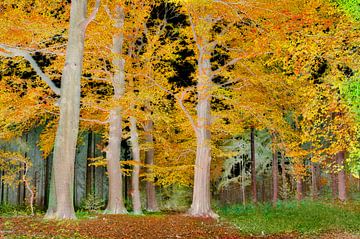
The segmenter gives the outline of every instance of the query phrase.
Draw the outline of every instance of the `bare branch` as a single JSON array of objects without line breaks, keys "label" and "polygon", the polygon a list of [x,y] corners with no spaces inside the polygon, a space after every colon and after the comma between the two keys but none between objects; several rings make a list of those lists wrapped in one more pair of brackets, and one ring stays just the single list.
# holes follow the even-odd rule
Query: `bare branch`
[{"label": "bare branch", "polygon": [[143,76],[151,80],[157,87],[171,95],[176,99],[179,104],[180,107],[190,122],[195,132],[197,133],[198,131],[195,121],[186,107],[183,103],[183,102],[185,95],[191,88],[186,90],[181,93],[181,97],[178,96],[157,82],[156,81],[156,80],[151,77],[147,75],[141,74]]},{"label": "bare branch", "polygon": [[236,58],[227,63],[223,66],[214,71],[211,72],[213,73],[211,73],[213,77],[217,75],[224,69],[235,64],[240,60],[243,58]]},{"label": "bare branch", "polygon": [[183,91],[181,95],[181,97],[179,97],[175,96],[175,97],[177,100],[181,108],[190,122],[196,134],[198,133],[198,129],[194,120],[190,113],[183,103],[183,100],[187,91]]},{"label": "bare branch", "polygon": [[114,17],[111,12],[108,6],[106,5],[104,5],[104,8],[107,14],[111,20],[114,20]]},{"label": "bare branch", "polygon": [[105,125],[109,123],[108,119],[107,121],[104,121],[93,119],[84,118],[80,117],[80,121],[89,122],[95,123],[103,125]]},{"label": "bare branch", "polygon": [[94,9],[93,10],[89,16],[90,17],[86,18],[82,24],[82,31],[83,29],[84,33],[87,27],[95,18],[98,12],[100,5],[100,0],[96,0]]},{"label": "bare branch", "polygon": [[25,58],[30,64],[35,71],[48,86],[52,89],[54,93],[60,96],[60,88],[57,87],[52,81],[41,69],[37,63],[30,54],[30,53],[24,50],[17,48],[10,47],[6,45],[2,44],[0,44],[0,48],[10,53],[2,52],[0,52],[0,55],[7,57],[11,57],[20,56]]}]

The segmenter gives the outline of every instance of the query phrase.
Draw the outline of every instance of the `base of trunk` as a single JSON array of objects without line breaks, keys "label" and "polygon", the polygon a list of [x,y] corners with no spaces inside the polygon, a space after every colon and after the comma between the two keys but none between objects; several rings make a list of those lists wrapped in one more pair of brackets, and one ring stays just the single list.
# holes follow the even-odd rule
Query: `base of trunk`
[{"label": "base of trunk", "polygon": [[143,215],[143,214],[142,210],[138,211],[133,211],[132,214],[135,215]]},{"label": "base of trunk", "polygon": [[104,214],[128,214],[128,213],[127,209],[119,206],[120,207],[110,208],[106,208],[103,213]]},{"label": "base of trunk", "polygon": [[77,219],[75,215],[75,213],[71,212],[47,212],[45,216],[44,215],[44,219],[61,219],[59,220],[64,219]]},{"label": "base of trunk", "polygon": [[204,211],[195,210],[192,208],[191,207],[187,213],[189,215],[193,217],[197,217],[208,218],[218,219],[219,217],[220,216],[211,210],[211,209]]}]

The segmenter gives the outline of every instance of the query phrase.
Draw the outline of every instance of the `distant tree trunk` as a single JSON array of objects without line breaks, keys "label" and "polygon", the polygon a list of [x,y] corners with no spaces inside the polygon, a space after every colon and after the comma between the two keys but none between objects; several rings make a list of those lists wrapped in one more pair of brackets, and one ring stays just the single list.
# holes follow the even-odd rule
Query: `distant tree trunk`
[{"label": "distant tree trunk", "polygon": [[302,177],[300,176],[296,176],[296,184],[297,200],[300,201],[303,199],[303,186]]},{"label": "distant tree trunk", "polygon": [[278,200],[278,166],[278,157],[276,149],[275,151],[274,149],[273,154],[272,169],[273,187],[273,204],[275,207]]},{"label": "distant tree trunk", "polygon": [[263,172],[261,186],[262,190],[261,188],[262,194],[262,202],[265,202],[266,200],[266,193],[265,182],[266,178],[264,173]]},{"label": "distant tree trunk", "polygon": [[337,176],[335,171],[334,166],[332,166],[331,171],[331,183],[332,195],[334,200],[338,198],[338,187]]},{"label": "distant tree trunk", "polygon": [[346,176],[344,167],[345,155],[345,151],[340,151],[342,152],[338,152],[336,158],[337,156],[337,162],[340,169],[338,172],[338,197],[340,201],[346,201],[347,197],[346,192]]},{"label": "distant tree trunk", "polygon": [[246,204],[246,195],[245,178],[245,168],[244,161],[242,161],[241,164],[241,183],[242,197],[242,201],[244,207]]},{"label": "distant tree trunk", "polygon": [[251,163],[251,171],[252,185],[252,189],[253,203],[257,204],[257,200],[256,175],[256,166],[255,149],[255,137],[254,132],[255,134],[255,130],[252,126],[251,131]]},{"label": "distant tree trunk", "polygon": [[318,193],[317,176],[317,168],[315,163],[313,162],[311,162],[311,174],[312,178],[311,176],[312,181],[311,179],[312,184],[311,188],[312,198],[314,200],[318,198]]},{"label": "distant tree trunk", "polygon": [[[109,143],[107,151],[107,168],[109,180],[109,199],[105,213],[114,214],[125,214],[127,211],[124,205],[123,194],[123,188],[122,175],[120,166],[122,131],[122,109],[120,106],[116,106],[110,110],[109,119]],[[123,10],[120,6],[116,6],[114,19],[115,23],[114,26],[120,32],[114,34],[113,39],[113,50],[112,48],[113,58],[114,74],[111,80],[114,90],[114,95],[113,97],[115,102],[119,102],[124,95],[125,87],[125,74],[124,70],[125,60],[121,57],[124,38],[122,31],[125,16]]]},{"label": "distant tree trunk", "polygon": [[286,175],[285,157],[286,156],[283,156],[281,162],[281,171],[282,183],[283,195],[283,199],[286,200],[288,199],[288,191]]},{"label": "distant tree trunk", "polygon": [[[153,130],[153,121],[149,118],[145,123],[144,127],[145,133],[145,139],[146,143],[148,143],[150,148],[145,152],[145,165],[150,166],[154,165],[154,145],[153,147],[154,141],[152,132]],[[146,208],[149,211],[159,211],[158,204],[157,206],[156,193],[155,186],[153,182],[147,181],[146,184],[146,197],[147,201]],[[147,169],[147,173],[152,173],[152,169],[148,167]]]},{"label": "distant tree trunk", "polygon": [[218,216],[212,211],[211,206],[210,179],[211,149],[211,134],[210,130],[211,122],[211,109],[210,109],[212,81],[211,72],[211,65],[210,61],[211,55],[209,50],[205,49],[205,47],[198,46],[200,52],[198,58],[197,97],[198,95],[197,112],[197,125],[192,127],[196,127],[197,149],[196,153],[195,168],[194,183],[192,204],[188,214],[195,216],[216,217]]},{"label": "distant tree trunk", "polygon": [[321,179],[321,175],[322,171],[320,163],[319,163],[315,165],[316,167],[316,179],[318,192],[318,196],[320,195],[322,188]]},{"label": "distant tree trunk", "polygon": [[131,192],[133,208],[133,213],[136,214],[142,214],[140,195],[139,185],[140,163],[140,151],[137,126],[137,121],[135,117],[134,116],[130,116],[130,137],[131,145],[133,160],[135,163],[134,167],[133,165],[132,180],[132,187]]},{"label": "distant tree trunk", "polygon": [[74,169],[74,165],[79,125],[80,101],[80,82],[83,62],[85,32],[87,24],[86,14],[87,8],[87,0],[80,0],[71,2],[69,37],[67,45],[65,64],[62,74],[61,87],[60,112],[60,117],[54,147],[53,168],[51,188],[54,192],[50,192],[49,206],[45,218],[55,218],[59,219],[66,218],[70,219],[75,217],[73,201]]},{"label": "distant tree trunk", "polygon": [[[88,195],[95,192],[94,191],[93,185],[94,183],[94,166],[92,166],[90,165],[90,161],[87,161],[86,180],[86,195]],[[94,158],[95,156],[95,139],[93,131],[88,134],[88,147],[87,158]]]}]

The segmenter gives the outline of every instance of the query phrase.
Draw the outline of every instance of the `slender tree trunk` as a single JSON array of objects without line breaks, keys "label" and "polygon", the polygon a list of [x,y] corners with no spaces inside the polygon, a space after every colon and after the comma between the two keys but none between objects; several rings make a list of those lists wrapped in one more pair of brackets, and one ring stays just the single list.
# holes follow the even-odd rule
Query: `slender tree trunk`
[{"label": "slender tree trunk", "polygon": [[296,188],[297,196],[297,200],[300,201],[303,199],[303,186],[302,177],[300,176],[296,176]]},{"label": "slender tree trunk", "polygon": [[[89,161],[87,161],[86,180],[86,195],[91,195],[89,194],[95,193],[94,186],[94,172],[95,166],[91,165],[90,166],[91,162]],[[87,158],[94,158],[95,156],[95,136],[93,132],[90,132],[88,135],[88,143]]]},{"label": "slender tree trunk", "polygon": [[278,200],[278,173],[279,175],[278,168],[278,157],[277,152],[275,149],[273,153],[272,169],[273,187],[273,204],[275,207]]},{"label": "slender tree trunk", "polygon": [[133,208],[133,213],[136,214],[142,214],[140,195],[139,185],[140,163],[140,151],[138,135],[137,126],[137,121],[135,117],[131,115],[130,120],[130,136],[132,153],[135,164],[133,167],[132,178],[132,188],[131,192]]},{"label": "slender tree trunk", "polygon": [[337,191],[338,187],[337,176],[335,172],[334,166],[332,166],[331,171],[331,183],[332,195],[334,200],[337,199],[338,195],[338,189]]},{"label": "slender tree trunk", "polygon": [[336,154],[338,155],[336,156],[338,165],[340,169],[338,173],[338,197],[340,201],[346,201],[347,197],[346,192],[346,176],[344,167],[345,155],[345,151],[342,151]]},{"label": "slender tree trunk", "polygon": [[[149,148],[145,153],[145,164],[150,167],[155,164],[154,163],[154,145],[153,147],[154,141],[152,132],[153,130],[153,121],[149,118],[145,123],[144,127],[145,133],[145,142],[149,144]],[[155,186],[153,182],[147,181],[146,184],[146,197],[147,201],[146,208],[149,211],[159,211],[159,210],[156,198],[156,193]],[[151,168],[147,167],[147,173],[152,173],[152,172]]]},{"label": "slender tree trunk", "polygon": [[50,206],[45,217],[48,218],[75,218],[73,199],[74,171],[74,166],[79,124],[80,102],[80,83],[84,50],[84,44],[85,28],[83,24],[86,20],[87,0],[79,0],[77,1],[72,1],[71,5],[70,22],[69,37],[66,54],[66,60],[62,75],[61,86],[60,116],[54,148],[53,169],[52,178],[55,192],[50,193],[49,205],[52,205],[56,199],[56,206]]},{"label": "slender tree trunk", "polygon": [[211,151],[211,135],[210,131],[211,119],[211,111],[210,107],[211,97],[211,90],[212,82],[211,75],[210,52],[199,46],[198,71],[197,96],[198,96],[197,113],[197,120],[196,131],[197,145],[195,165],[194,183],[192,204],[188,214],[195,216],[216,217],[218,216],[212,211],[211,206],[210,177]]},{"label": "slender tree trunk", "polygon": [[281,164],[281,171],[282,183],[283,199],[286,200],[288,199],[288,188],[286,176],[286,172],[285,157],[286,156],[282,155]]},{"label": "slender tree trunk", "polygon": [[266,178],[264,173],[263,172],[262,179],[261,187],[262,189],[262,202],[265,202],[266,200],[266,191],[265,182]]},{"label": "slender tree trunk", "polygon": [[[125,214],[127,211],[124,205],[123,194],[123,188],[122,175],[120,166],[122,131],[122,109],[120,106],[116,106],[110,111],[109,120],[109,143],[107,153],[107,168],[109,180],[109,201],[105,213],[116,214]],[[113,97],[115,102],[119,102],[124,94],[125,88],[125,77],[124,68],[125,60],[121,57],[124,37],[123,36],[122,30],[124,23],[124,14],[123,10],[120,6],[116,6],[115,12],[115,16],[113,19],[115,22],[114,26],[120,32],[113,35],[113,47],[112,52],[114,55],[113,59],[114,73],[112,79],[112,83],[114,90],[114,95]]]},{"label": "slender tree trunk", "polygon": [[312,199],[315,200],[318,198],[318,193],[317,176],[317,168],[315,163],[313,162],[311,162],[311,171],[312,185],[311,187]]},{"label": "slender tree trunk", "polygon": [[246,206],[246,194],[245,179],[245,172],[244,161],[242,161],[241,166],[241,182],[242,196],[242,200],[243,206]]},{"label": "slender tree trunk", "polygon": [[257,197],[256,172],[256,166],[255,149],[255,138],[254,136],[255,130],[252,126],[251,131],[251,137],[250,135],[251,141],[251,169],[252,187],[252,191],[253,203],[257,204]]}]

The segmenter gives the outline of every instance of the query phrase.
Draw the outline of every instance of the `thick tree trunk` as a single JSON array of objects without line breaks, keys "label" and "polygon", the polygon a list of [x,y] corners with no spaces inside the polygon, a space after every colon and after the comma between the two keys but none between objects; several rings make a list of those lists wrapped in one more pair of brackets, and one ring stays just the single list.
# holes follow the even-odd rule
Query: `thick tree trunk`
[{"label": "thick tree trunk", "polygon": [[296,190],[297,200],[300,201],[303,199],[303,186],[302,177],[300,176],[296,176]]},{"label": "thick tree trunk", "polygon": [[[145,122],[144,128],[145,134],[145,141],[149,146],[148,150],[145,153],[145,164],[150,167],[155,164],[154,163],[154,145],[153,147],[154,141],[152,132],[153,130],[153,121],[150,119]],[[146,184],[146,197],[147,201],[146,206],[147,211],[159,211],[159,210],[156,198],[156,193],[155,186],[153,182],[147,181]],[[152,172],[151,168],[147,167],[147,173],[152,173]]]},{"label": "thick tree trunk", "polygon": [[315,200],[318,198],[318,192],[317,175],[317,168],[315,163],[313,162],[311,162],[311,174],[312,178],[311,176],[312,182],[311,180],[312,184],[311,189],[312,199]]},{"label": "thick tree trunk", "polygon": [[256,172],[256,166],[255,149],[255,130],[252,126],[251,131],[251,137],[250,135],[251,141],[251,171],[252,187],[252,191],[253,203],[257,204],[257,197]]},{"label": "thick tree trunk", "polygon": [[84,46],[85,26],[81,23],[85,23],[86,18],[87,0],[78,0],[71,3],[69,38],[67,46],[66,56],[66,60],[62,75],[61,87],[60,116],[54,148],[53,174],[54,186],[55,192],[50,192],[50,199],[49,206],[56,200],[56,207],[50,206],[47,212],[45,218],[75,218],[73,199],[74,166],[79,124],[80,102],[80,84]]},{"label": "thick tree trunk", "polygon": [[340,151],[342,152],[338,152],[336,156],[338,165],[340,169],[338,172],[338,197],[340,201],[346,201],[347,197],[346,192],[346,176],[344,167],[345,155],[345,151]]},{"label": "thick tree trunk", "polygon": [[140,195],[139,185],[140,163],[140,151],[138,135],[137,128],[137,121],[135,117],[131,116],[130,119],[130,135],[131,145],[133,160],[135,163],[134,167],[133,165],[132,180],[132,188],[131,192],[133,208],[133,213],[136,214],[142,214]]},{"label": "thick tree trunk", "polygon": [[122,175],[120,167],[121,148],[122,128],[122,122],[121,111],[120,107],[110,110],[110,116],[109,120],[110,122],[109,143],[107,153],[107,168],[109,180],[109,198],[105,213],[114,214],[123,214],[128,213],[124,205],[123,198],[122,187],[123,189],[122,180]]},{"label": "thick tree trunk", "polygon": [[[107,153],[107,168],[109,180],[109,199],[105,213],[114,214],[125,214],[127,211],[124,205],[123,194],[123,188],[122,175],[120,166],[122,131],[122,110],[120,106],[116,106],[110,111],[109,120],[109,143]],[[115,102],[119,102],[124,94],[125,88],[125,79],[124,66],[125,62],[123,58],[121,57],[124,37],[123,36],[122,30],[124,23],[124,14],[123,10],[119,5],[116,8],[114,20],[115,22],[114,26],[118,29],[119,33],[114,34],[113,39],[113,46],[112,53],[114,54],[113,58],[114,74],[112,78],[112,83],[114,90],[114,95],[113,97]]]},{"label": "thick tree trunk", "polygon": [[279,175],[278,168],[278,157],[277,152],[275,149],[273,153],[272,169],[273,187],[273,204],[275,207],[278,200],[278,190],[279,192],[278,185],[278,173]]},{"label": "thick tree trunk", "polygon": [[211,151],[211,135],[210,131],[211,121],[211,111],[210,107],[211,97],[211,84],[212,86],[211,74],[210,53],[205,49],[200,47],[199,52],[200,50],[198,61],[198,73],[197,94],[198,98],[197,111],[197,122],[196,129],[197,147],[195,165],[194,183],[192,204],[188,214],[195,216],[216,217],[218,216],[212,211],[211,206],[210,177]]}]

